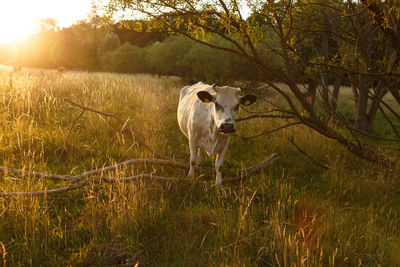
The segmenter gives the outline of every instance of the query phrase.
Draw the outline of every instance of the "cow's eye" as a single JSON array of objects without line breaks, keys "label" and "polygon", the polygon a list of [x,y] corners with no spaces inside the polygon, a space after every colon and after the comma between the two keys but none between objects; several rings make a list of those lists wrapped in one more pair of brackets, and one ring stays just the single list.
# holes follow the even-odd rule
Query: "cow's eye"
[{"label": "cow's eye", "polygon": [[222,109],[222,106],[220,104],[216,103],[215,104],[216,110],[218,110]]}]

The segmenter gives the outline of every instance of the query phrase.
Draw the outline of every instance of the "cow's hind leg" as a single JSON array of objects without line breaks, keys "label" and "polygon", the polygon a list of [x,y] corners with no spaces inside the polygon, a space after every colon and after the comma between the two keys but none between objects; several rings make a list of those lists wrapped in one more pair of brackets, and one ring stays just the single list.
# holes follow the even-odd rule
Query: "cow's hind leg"
[{"label": "cow's hind leg", "polygon": [[194,177],[194,169],[195,167],[198,163],[199,148],[196,145],[194,141],[189,139],[190,158],[190,169],[188,173],[188,177],[189,179]]}]

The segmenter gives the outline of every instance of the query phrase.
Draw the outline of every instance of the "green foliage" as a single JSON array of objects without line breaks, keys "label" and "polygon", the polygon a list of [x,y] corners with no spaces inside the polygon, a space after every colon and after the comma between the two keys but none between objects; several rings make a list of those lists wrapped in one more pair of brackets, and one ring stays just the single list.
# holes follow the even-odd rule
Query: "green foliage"
[{"label": "green foliage", "polygon": [[134,46],[127,42],[117,49],[113,51],[105,53],[100,60],[102,69],[108,71],[126,73],[142,73],[147,72],[148,68],[145,59],[146,53],[145,49]]},{"label": "green foliage", "polygon": [[108,33],[99,44],[97,49],[97,55],[100,62],[102,56],[106,55],[106,53],[111,52],[117,49],[121,46],[121,43],[119,37],[114,33]]},{"label": "green foliage", "polygon": [[[147,60],[149,65],[154,73],[159,73],[169,75],[176,75],[187,78],[212,82],[219,81],[248,80],[253,80],[257,78],[254,68],[246,59],[234,54],[224,51],[212,48],[191,40],[182,36],[173,36],[161,43],[157,42],[150,46],[147,53]],[[214,35],[209,41],[211,45],[230,46],[226,41]],[[273,60],[271,55],[270,59]]]},{"label": "green foliage", "polygon": [[176,75],[183,74],[183,76],[190,71],[190,66],[185,66],[180,63],[185,56],[193,46],[194,42],[184,37],[179,36],[169,38],[162,42],[156,42],[149,47],[146,58],[148,65],[152,68],[153,72],[166,75]]}]

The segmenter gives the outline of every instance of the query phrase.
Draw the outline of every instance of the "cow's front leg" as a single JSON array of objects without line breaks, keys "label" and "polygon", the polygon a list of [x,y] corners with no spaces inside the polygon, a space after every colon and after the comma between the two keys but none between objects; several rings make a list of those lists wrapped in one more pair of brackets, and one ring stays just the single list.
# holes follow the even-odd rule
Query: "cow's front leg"
[{"label": "cow's front leg", "polygon": [[188,178],[190,179],[194,177],[194,169],[198,162],[199,149],[196,145],[194,141],[194,140],[189,139],[190,160],[190,169],[188,173]]},{"label": "cow's front leg", "polygon": [[216,185],[221,185],[222,183],[222,170],[224,157],[225,153],[219,153],[221,154],[217,154],[216,159],[215,165],[216,173]]},{"label": "cow's front leg", "polygon": [[229,138],[224,144],[221,151],[216,155],[215,170],[216,168],[216,185],[221,185],[222,183],[222,169],[223,165],[224,157],[226,153],[229,142]]}]

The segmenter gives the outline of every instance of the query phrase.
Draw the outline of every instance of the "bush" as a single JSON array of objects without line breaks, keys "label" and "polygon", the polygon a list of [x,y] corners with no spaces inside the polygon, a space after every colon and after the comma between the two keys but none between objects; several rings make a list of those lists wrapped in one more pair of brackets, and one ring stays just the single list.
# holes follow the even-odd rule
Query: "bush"
[{"label": "bush", "polygon": [[179,64],[191,48],[193,45],[193,41],[181,36],[176,36],[166,39],[163,43],[156,42],[149,47],[146,58],[147,62],[153,73],[168,75],[177,75],[185,77],[190,75],[190,67],[183,65]]},{"label": "bush", "polygon": [[117,49],[121,46],[121,43],[119,37],[114,33],[108,33],[99,44],[97,50],[97,56],[99,61],[101,61],[101,58],[109,52],[113,51]]},{"label": "bush", "polygon": [[114,51],[106,53],[105,55],[101,57],[101,61],[102,69],[108,71],[116,72],[135,73],[141,73],[149,71],[147,65],[145,58],[146,58],[146,49],[137,47],[132,45],[128,42],[127,42],[119,48]]}]

